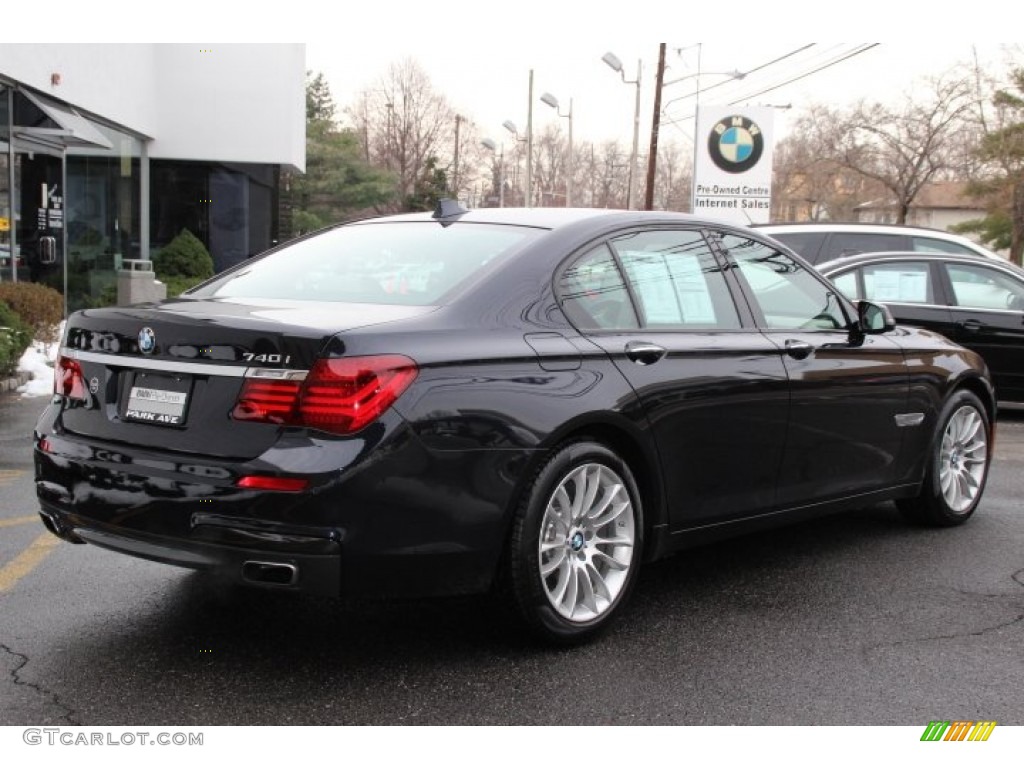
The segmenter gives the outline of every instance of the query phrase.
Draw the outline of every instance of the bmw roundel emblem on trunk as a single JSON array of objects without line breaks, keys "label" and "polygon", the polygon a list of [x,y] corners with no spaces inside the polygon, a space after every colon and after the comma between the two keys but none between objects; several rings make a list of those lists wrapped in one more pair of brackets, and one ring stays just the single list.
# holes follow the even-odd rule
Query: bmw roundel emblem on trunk
[{"label": "bmw roundel emblem on trunk", "polygon": [[150,327],[145,327],[139,331],[138,339],[139,347],[142,352],[148,354],[152,353],[155,348],[155,333]]}]

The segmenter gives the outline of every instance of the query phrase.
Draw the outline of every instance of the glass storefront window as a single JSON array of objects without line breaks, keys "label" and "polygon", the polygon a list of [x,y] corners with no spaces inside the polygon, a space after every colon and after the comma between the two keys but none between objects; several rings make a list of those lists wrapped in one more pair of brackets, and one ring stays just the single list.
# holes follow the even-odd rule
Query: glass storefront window
[{"label": "glass storefront window", "polygon": [[117,273],[125,259],[140,258],[140,166],[141,142],[133,136],[94,121],[93,126],[110,142],[111,148],[68,148],[66,155],[67,202],[67,249],[68,257],[67,298],[69,311],[116,303]]}]

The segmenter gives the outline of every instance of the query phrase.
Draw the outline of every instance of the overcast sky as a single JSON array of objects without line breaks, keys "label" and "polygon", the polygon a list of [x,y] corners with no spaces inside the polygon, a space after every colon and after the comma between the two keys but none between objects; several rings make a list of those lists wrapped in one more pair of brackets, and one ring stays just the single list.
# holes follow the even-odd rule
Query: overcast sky
[{"label": "overcast sky", "polygon": [[[657,44],[665,40],[669,49],[667,79],[689,78],[664,90],[664,101],[693,94],[698,66],[695,39],[713,40],[701,45],[701,73],[757,70],[741,81],[720,85],[724,77],[708,73],[701,77],[702,103],[793,104],[793,110],[777,110],[776,131],[781,134],[797,111],[814,103],[847,104],[862,98],[896,99],[922,76],[941,73],[971,58],[973,44],[992,71],[1005,75],[1007,58],[999,43],[963,42],[1007,29],[1016,34],[1024,15],[1015,3],[975,0],[953,12],[948,6],[866,0],[851,4],[814,4],[801,0],[728,0],[712,3],[678,0],[312,0],[221,2],[214,0],[177,0],[173,5],[151,6],[132,0],[47,0],[45,21],[32,3],[7,3],[0,40],[63,42],[306,42],[308,69],[325,72],[339,107],[350,103],[362,88],[371,87],[391,64],[409,56],[419,62],[435,85],[484,137],[512,141],[500,124],[509,119],[526,129],[528,72],[534,69],[534,130],[559,118],[537,98],[548,90],[566,106],[573,99],[574,129],[579,141],[616,139],[631,142],[635,91],[599,59],[608,50],[620,57],[631,80],[635,77],[638,58],[642,60],[641,147],[650,128]],[[690,96],[671,103],[663,137],[690,143],[694,99]],[[862,43],[820,43],[794,54],[807,43],[796,40],[841,37],[897,39],[833,64]],[[795,83],[760,94],[756,93],[795,77]]]},{"label": "overcast sky", "polygon": [[[436,89],[446,95],[460,113],[476,122],[481,135],[511,141],[510,135],[500,127],[509,118],[523,131],[527,120],[529,69],[534,71],[534,131],[559,118],[538,99],[546,91],[558,97],[564,114],[572,97],[576,140],[604,140],[617,138],[627,145],[632,139],[635,86],[623,84],[620,76],[600,60],[603,53],[613,51],[623,63],[629,80],[636,79],[637,61],[641,59],[641,137],[649,133],[659,39],[646,40],[632,35],[585,34],[581,32],[562,42],[502,44],[490,33],[463,36],[458,44],[440,46],[434,38],[424,36],[383,46],[380,41],[357,41],[344,45],[310,40],[307,47],[307,67],[325,73],[339,107],[351,103],[362,88],[372,87],[390,65],[407,57],[416,60],[428,74]],[[700,45],[701,103],[793,105],[791,110],[776,110],[778,128],[785,129],[786,121],[814,103],[847,104],[862,98],[896,100],[927,76],[940,74],[974,57],[972,44],[879,44],[865,50],[870,43],[808,43],[763,41],[752,43],[708,42]],[[665,37],[668,48],[666,82],[685,78],[662,91],[666,116],[663,137],[690,143],[698,68],[696,42]],[[978,56],[997,73],[1005,72],[1005,54],[1000,44],[978,43]],[[718,73],[738,71],[751,73],[739,81]]]}]

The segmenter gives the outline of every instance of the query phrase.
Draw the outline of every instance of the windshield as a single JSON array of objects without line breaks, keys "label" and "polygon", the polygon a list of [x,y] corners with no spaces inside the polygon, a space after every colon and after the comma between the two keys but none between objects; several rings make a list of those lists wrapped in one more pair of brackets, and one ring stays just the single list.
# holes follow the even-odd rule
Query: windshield
[{"label": "windshield", "polygon": [[529,241],[543,234],[544,229],[460,222],[445,227],[436,222],[382,222],[344,226],[298,242],[240,268],[185,295],[197,298],[275,299],[426,306],[440,303],[441,298],[482,270],[503,261]]}]

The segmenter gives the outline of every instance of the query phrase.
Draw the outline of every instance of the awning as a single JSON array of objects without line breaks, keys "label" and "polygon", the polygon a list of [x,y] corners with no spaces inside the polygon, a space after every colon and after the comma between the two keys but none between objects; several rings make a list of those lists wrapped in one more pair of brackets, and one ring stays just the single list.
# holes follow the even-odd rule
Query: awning
[{"label": "awning", "polygon": [[13,127],[15,134],[28,139],[34,139],[50,145],[58,144],[67,147],[99,147],[105,149],[113,149],[113,144],[84,117],[73,108],[42,95],[21,89],[22,94],[45,114],[58,127],[52,128],[17,126]]}]

